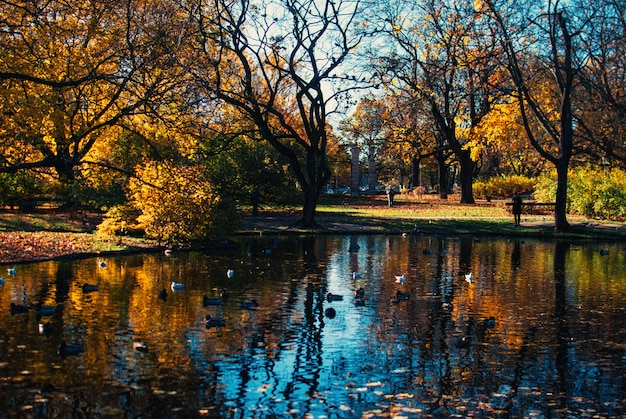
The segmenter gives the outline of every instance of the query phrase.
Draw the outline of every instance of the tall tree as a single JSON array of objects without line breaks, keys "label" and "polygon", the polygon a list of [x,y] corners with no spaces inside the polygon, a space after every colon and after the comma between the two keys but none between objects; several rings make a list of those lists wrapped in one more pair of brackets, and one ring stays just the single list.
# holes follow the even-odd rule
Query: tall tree
[{"label": "tall tree", "polygon": [[[576,45],[574,41],[581,28],[571,29],[575,19],[568,19],[568,15],[573,14],[573,10],[561,5],[559,1],[548,1],[546,10],[533,8],[531,3],[525,4],[523,8],[514,9],[521,14],[516,17],[508,13],[513,9],[506,9],[494,0],[485,0],[484,7],[492,13],[502,33],[502,39],[508,58],[509,70],[517,91],[522,119],[529,141],[541,155],[555,166],[557,174],[557,183],[554,226],[557,231],[567,230],[569,226],[567,219],[567,180],[574,143],[574,118],[572,101],[578,70],[575,65]],[[542,128],[541,132],[534,131],[531,118],[535,119]],[[545,100],[546,96],[554,98],[554,101]],[[530,40],[534,40],[533,45],[528,45]],[[523,46],[524,53],[519,52]]]},{"label": "tall tree", "polygon": [[104,130],[118,124],[127,116],[151,113],[158,109],[168,90],[180,80],[172,72],[172,52],[181,39],[181,30],[167,5],[147,0],[129,0],[121,4],[117,1],[100,0],[78,3],[56,0],[17,1],[0,3],[1,36],[0,41],[0,121],[2,128],[0,132],[0,172],[14,172],[25,169],[53,169],[62,181],[71,181]]},{"label": "tall tree", "polygon": [[439,135],[454,154],[460,167],[461,202],[473,204],[472,183],[477,167],[469,146],[473,131],[497,99],[500,65],[494,38],[485,18],[473,11],[471,4],[436,0],[425,0],[415,3],[389,3],[384,10],[384,32],[391,41],[393,50],[386,48],[379,49],[379,61],[392,85],[399,84],[399,88],[408,89],[417,98],[416,103],[425,103]]},{"label": "tall tree", "polygon": [[358,1],[280,0],[254,3],[248,0],[214,0],[211,4],[198,0],[185,3],[191,18],[197,26],[195,54],[187,65],[207,94],[234,109],[255,125],[260,139],[268,142],[287,158],[302,191],[303,205],[301,223],[302,227],[314,227],[318,198],[331,176],[327,156],[329,130],[328,115],[336,109],[338,93],[348,87],[332,84],[340,79],[336,73],[353,48],[359,44],[361,37],[352,30],[360,5]]},{"label": "tall tree", "polygon": [[626,166],[626,2],[614,0],[603,0],[590,3],[585,2],[578,10],[582,18],[590,22],[580,34],[581,40],[579,44],[584,53],[578,55],[585,61],[580,64],[581,85],[577,93],[577,108],[584,109],[576,118],[577,135],[581,137],[582,142],[574,146],[591,157],[594,162],[600,161],[605,165],[615,162]]}]

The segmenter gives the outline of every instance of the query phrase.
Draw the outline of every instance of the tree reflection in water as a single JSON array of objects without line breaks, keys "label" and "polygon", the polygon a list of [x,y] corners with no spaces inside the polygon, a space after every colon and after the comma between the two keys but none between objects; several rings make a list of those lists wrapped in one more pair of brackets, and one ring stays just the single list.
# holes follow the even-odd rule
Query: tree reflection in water
[{"label": "tree reflection in water", "polygon": [[[225,249],[218,253],[182,253],[117,257],[106,260],[106,268],[99,268],[97,260],[43,262],[20,266],[16,277],[8,279],[0,293],[0,410],[8,415],[53,416],[83,415],[257,417],[445,417],[449,416],[524,417],[621,416],[624,412],[626,333],[626,281],[623,277],[626,252],[616,245],[602,254],[597,243],[573,246],[564,242],[476,239],[469,237],[355,235],[243,239],[238,249]],[[36,310],[10,315],[10,303],[56,305],[47,335],[38,333]],[[61,341],[84,343],[85,351],[77,356],[59,357],[56,352]],[[203,297],[217,294],[226,289],[229,296],[219,305],[203,306]],[[169,292],[165,300],[158,295],[172,281],[185,283],[185,292]],[[205,328],[205,315],[227,319],[223,327]],[[99,284],[97,293],[81,293],[82,283]],[[259,308],[241,309],[242,301],[258,300]],[[395,283],[394,274],[407,272],[406,284]],[[134,350],[136,340],[147,343],[148,352]],[[223,272],[234,267],[238,275],[228,279]],[[475,280],[469,285],[463,277],[471,271]],[[342,295],[344,299],[327,299],[327,293]],[[355,299],[355,291],[362,288],[364,293]]]}]

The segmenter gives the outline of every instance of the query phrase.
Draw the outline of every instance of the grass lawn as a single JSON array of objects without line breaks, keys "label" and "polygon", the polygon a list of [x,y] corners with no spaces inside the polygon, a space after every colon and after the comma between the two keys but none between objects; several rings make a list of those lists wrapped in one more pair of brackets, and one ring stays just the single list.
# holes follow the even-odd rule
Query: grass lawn
[{"label": "grass lawn", "polygon": [[[429,234],[464,234],[575,239],[593,239],[626,240],[626,224],[586,219],[582,217],[570,215],[568,219],[575,228],[565,233],[555,233],[553,227],[553,214],[523,214],[521,227],[514,227],[513,217],[506,207],[506,201],[502,200],[492,202],[480,201],[473,205],[459,204],[459,196],[452,196],[447,200],[440,200],[437,196],[427,195],[419,198],[405,195],[397,195],[393,206],[388,208],[386,195],[354,197],[337,195],[324,196],[320,199],[316,219],[323,228],[312,230],[303,230],[293,225],[302,208],[263,208],[258,218],[248,216],[248,208],[243,208],[244,226],[238,233],[245,234],[257,234],[261,232],[274,234],[329,233],[361,233],[402,233],[416,231]],[[8,263],[46,259],[79,254],[90,254],[148,249],[157,247],[158,243],[141,238],[131,237],[102,237],[93,233],[101,220],[101,214],[80,212],[68,213],[45,209],[33,214],[27,214],[11,211],[0,211],[0,263]]]}]

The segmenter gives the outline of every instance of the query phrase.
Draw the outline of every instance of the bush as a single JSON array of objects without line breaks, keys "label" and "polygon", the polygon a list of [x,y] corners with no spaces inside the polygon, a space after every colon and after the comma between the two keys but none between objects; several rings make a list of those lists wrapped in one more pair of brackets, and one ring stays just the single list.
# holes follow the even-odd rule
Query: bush
[{"label": "bush", "polygon": [[530,193],[534,190],[536,180],[534,179],[519,175],[502,175],[483,180],[478,180],[474,182],[473,189],[475,194],[479,197],[506,197],[518,194],[526,194]]},{"label": "bush", "polygon": [[[626,172],[618,169],[602,170],[591,168],[579,168],[568,173],[568,212],[596,218],[618,220],[626,219]],[[554,201],[556,194],[556,172],[549,175],[544,176],[538,181],[536,195],[538,200]]]},{"label": "bush", "polygon": [[107,219],[99,229],[100,232],[121,232],[127,230],[142,230],[146,236],[162,242],[178,243],[202,240],[232,232],[237,226],[238,215],[233,201],[224,199],[214,192],[212,186],[200,166],[186,166],[170,167],[162,163],[151,162],[137,170],[138,179],[132,180],[129,185],[131,195],[129,205],[115,208],[107,214]]}]

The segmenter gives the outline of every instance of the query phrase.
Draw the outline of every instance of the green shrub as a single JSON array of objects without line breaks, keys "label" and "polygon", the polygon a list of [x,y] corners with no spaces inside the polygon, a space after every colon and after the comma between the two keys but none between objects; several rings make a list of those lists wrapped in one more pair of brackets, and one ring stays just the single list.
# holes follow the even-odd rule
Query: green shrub
[{"label": "green shrub", "polygon": [[490,197],[505,197],[512,196],[516,194],[525,194],[530,193],[534,190],[535,184],[535,179],[519,175],[502,175],[484,179],[476,180],[473,185],[473,190],[476,196],[485,198]]},{"label": "green shrub", "polygon": [[[577,168],[568,172],[568,212],[575,214],[604,219],[619,220],[626,218],[626,172],[619,169],[601,170],[593,168]],[[537,183],[536,196],[538,200],[554,202],[556,194],[556,172],[542,177]]]}]

